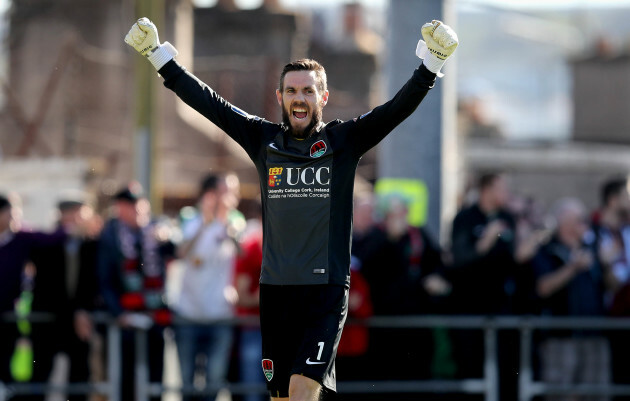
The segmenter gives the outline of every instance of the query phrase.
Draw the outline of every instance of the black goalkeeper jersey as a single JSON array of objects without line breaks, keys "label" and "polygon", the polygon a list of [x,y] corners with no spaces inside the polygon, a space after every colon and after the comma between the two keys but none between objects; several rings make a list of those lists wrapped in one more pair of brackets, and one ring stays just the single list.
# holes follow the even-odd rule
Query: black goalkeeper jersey
[{"label": "black goalkeeper jersey", "polygon": [[335,284],[349,286],[350,276],[349,272],[354,178],[358,162],[364,153],[374,146],[415,110],[435,81],[435,75],[422,66],[415,70],[412,77],[390,101],[361,116],[345,122],[338,120],[326,124],[320,131],[303,140],[294,140],[284,125],[273,123],[247,113],[232,105],[173,60],[159,70],[166,87],[172,90],[186,103],[214,123],[243,147],[256,166],[260,180],[263,211],[263,258],[260,282],[264,284],[285,285]]}]

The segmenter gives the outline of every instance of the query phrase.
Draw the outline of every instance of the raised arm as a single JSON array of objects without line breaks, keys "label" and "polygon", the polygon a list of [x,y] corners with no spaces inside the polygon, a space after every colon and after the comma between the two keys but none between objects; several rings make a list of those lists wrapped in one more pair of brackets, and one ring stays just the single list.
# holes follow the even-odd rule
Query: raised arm
[{"label": "raised arm", "polygon": [[160,43],[157,28],[148,18],[140,18],[131,28],[124,41],[141,54],[147,58],[164,79],[164,85],[175,92],[183,101],[215,124],[225,132],[244,148],[251,157],[257,152],[261,144],[262,126],[269,123],[258,117],[249,114],[232,105],[215,92],[211,88],[181,66],[174,59],[179,52],[168,42]]},{"label": "raised arm", "polygon": [[424,61],[413,74],[411,78],[391,100],[356,119],[355,140],[356,144],[355,148],[360,156],[378,143],[398,125],[414,112],[429,91],[434,85],[436,77],[444,76],[440,71],[446,60],[455,50],[459,44],[457,35],[451,28],[439,21],[423,24],[421,31],[424,40],[420,40],[416,49],[416,55]]}]

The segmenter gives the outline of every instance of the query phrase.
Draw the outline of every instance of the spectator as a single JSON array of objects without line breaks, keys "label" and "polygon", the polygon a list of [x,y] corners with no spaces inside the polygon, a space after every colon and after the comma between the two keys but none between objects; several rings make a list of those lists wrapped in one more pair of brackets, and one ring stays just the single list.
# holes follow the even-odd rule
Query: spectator
[{"label": "spectator", "polygon": [[215,323],[209,326],[204,321],[234,318],[234,304],[236,300],[236,292],[233,286],[233,271],[237,251],[236,232],[232,216],[238,202],[237,185],[229,186],[225,176],[210,175],[201,182],[199,205],[199,215],[183,227],[184,240],[177,253],[184,262],[181,292],[173,307],[177,314],[190,322],[176,328],[176,339],[182,374],[182,379],[185,386],[193,386],[197,354],[204,354],[206,358],[205,375],[207,384],[218,385],[226,381],[230,354],[233,341],[233,330],[229,324]]},{"label": "spectator", "polygon": [[544,221],[544,213],[542,208],[534,199],[512,194],[507,209],[515,219],[515,229],[516,241],[515,258],[517,266],[514,277],[515,290],[512,300],[512,313],[519,314],[540,314],[539,300],[535,292],[535,279],[531,263],[542,245],[548,242],[553,231]]},{"label": "spectator", "polygon": [[[64,242],[43,249],[35,254],[32,259],[36,267],[33,306],[34,311],[47,312],[55,315],[56,324],[34,325],[32,334],[34,354],[36,361],[33,380],[38,383],[47,381],[53,366],[53,358],[59,352],[65,352],[70,360],[69,382],[87,382],[89,378],[88,358],[89,354],[89,341],[93,332],[93,324],[88,313],[100,304],[100,300],[96,275],[96,266],[97,242],[95,237],[87,237],[87,222],[94,217],[92,209],[77,200],[63,200],[58,205],[59,217],[58,228],[68,231],[76,231],[74,235],[69,235]],[[70,395],[68,399],[83,400],[87,398],[83,395]],[[78,232],[73,227],[81,227]]]},{"label": "spectator", "polygon": [[[66,233],[62,229],[52,234],[47,234],[36,232],[17,231],[13,226],[12,209],[11,204],[7,198],[0,195],[0,314],[13,311],[15,302],[20,296],[25,266],[34,253],[47,246],[62,244],[66,237]],[[18,334],[14,324],[0,323],[0,382],[12,382],[12,377],[9,367],[9,363]]]},{"label": "spectator", "polygon": [[403,199],[396,195],[386,197],[380,201],[382,223],[376,226],[369,235],[360,258],[362,267],[361,272],[370,285],[375,315],[406,315],[433,312],[429,298],[433,295],[442,295],[447,292],[450,285],[444,281],[441,285],[431,286],[433,279],[440,277],[443,272],[440,249],[430,238],[424,230],[413,227],[408,224],[408,208]]},{"label": "spectator", "polygon": [[[557,225],[554,235],[550,242],[543,247],[533,261],[536,277],[536,292],[543,302],[543,314],[553,316],[601,316],[604,311],[603,301],[604,279],[604,272],[596,256],[595,242],[587,235],[586,209],[578,199],[568,198],[559,201],[555,206],[553,212]],[[581,383],[594,384],[607,384],[610,380],[610,352],[608,342],[600,333],[574,331],[572,332],[553,332],[541,345],[542,380],[549,383],[569,385]],[[575,397],[552,396],[548,400],[575,400]],[[607,397],[592,397],[588,400],[606,400]]]},{"label": "spectator", "polygon": [[[248,220],[246,231],[242,237],[240,247],[241,251],[236,261],[235,276],[234,280],[238,298],[236,312],[238,316],[259,318],[259,281],[262,263],[262,226],[260,204],[258,204],[257,218]],[[240,382],[250,384],[257,383],[264,386],[265,379],[262,371],[259,366],[262,359],[262,338],[259,325],[240,326],[238,351]],[[256,394],[248,394],[242,400],[247,401],[264,401],[267,397]]]},{"label": "spectator", "polygon": [[[374,315],[413,315],[433,312],[433,296],[446,295],[450,286],[441,276],[442,265],[440,250],[423,230],[410,226],[407,221],[408,209],[402,198],[395,196],[390,196],[379,202],[383,221],[371,233],[366,240],[363,253],[360,257],[361,263],[361,273],[367,281],[370,290]],[[429,375],[431,342],[430,332],[426,330],[408,330],[375,329],[370,332],[370,357],[373,366],[388,366],[388,379],[406,379],[426,377]],[[383,371],[379,370],[377,375],[382,375]]]},{"label": "spectator", "polygon": [[371,372],[369,357],[368,353],[370,343],[369,328],[360,323],[356,324],[352,322],[353,319],[363,319],[373,316],[373,310],[369,286],[359,269],[360,265],[357,258],[353,258],[351,266],[351,280],[352,286],[349,293],[348,306],[348,317],[350,321],[345,327],[343,335],[339,343],[337,356],[339,363],[337,371],[350,381],[355,380],[365,380]]},{"label": "spectator", "polygon": [[[452,230],[452,247],[453,263],[448,272],[453,284],[452,297],[453,313],[467,315],[486,315],[514,313],[513,303],[516,292],[517,263],[515,253],[517,248],[515,219],[507,210],[510,193],[507,177],[498,173],[483,174],[478,181],[478,197],[477,202],[459,212],[454,219]],[[483,336],[480,330],[452,330],[454,358],[457,364],[457,375],[462,378],[481,377],[484,357]],[[512,349],[518,348],[516,333],[504,332],[498,338],[499,353],[507,359],[498,361],[502,373],[500,393],[502,399],[516,399],[518,360],[513,357]]]},{"label": "spectator", "polygon": [[628,222],[628,216],[630,209],[630,199],[626,179],[607,181],[602,188],[601,193],[602,205],[599,211],[599,219],[593,223],[593,229],[597,239],[598,255],[601,261],[607,268],[611,275],[605,278],[611,291],[607,291],[606,298],[608,307],[613,300],[616,290],[630,282],[630,226]]},{"label": "spectator", "polygon": [[356,265],[357,269],[360,269],[360,262],[355,256],[363,253],[363,248],[369,235],[374,227],[375,223],[374,218],[374,201],[372,193],[355,196],[353,211],[352,238],[352,251],[353,259],[352,263]]},{"label": "spectator", "polygon": [[477,203],[459,212],[453,221],[452,236],[452,244],[453,264],[452,269],[454,303],[459,306],[457,312],[467,314],[492,314],[510,312],[511,291],[515,285],[512,281],[516,264],[514,255],[516,246],[515,241],[515,222],[513,216],[505,210],[509,197],[508,179],[503,175],[493,173],[484,175],[479,180],[479,197]]},{"label": "spectator", "polygon": [[[601,198],[602,204],[596,220],[593,224],[593,228],[597,241],[597,247],[600,260],[605,267],[604,271],[611,273],[604,277],[609,289],[605,295],[605,304],[612,316],[630,317],[630,226],[627,221],[630,208],[630,200],[626,179],[614,179],[606,182],[601,189]],[[627,332],[621,331],[613,331],[609,336],[611,343],[611,348],[615,350],[612,354],[612,372],[615,383],[630,384],[630,373],[626,367],[630,352],[630,347],[627,340]],[[618,397],[627,401],[630,397]]]},{"label": "spectator", "polygon": [[[350,321],[345,327],[338,348],[337,356],[339,363],[336,371],[348,380],[364,380],[370,373],[368,352],[369,348],[369,328],[364,325],[351,323],[353,319],[360,319],[367,318],[373,315],[373,308],[369,285],[360,270],[362,266],[361,259],[356,255],[362,255],[366,250],[363,246],[369,242],[370,234],[374,228],[374,207],[373,194],[355,195],[353,211],[353,223],[350,277],[351,285],[348,302],[348,317]],[[347,395],[344,399],[350,399]]]},{"label": "spectator", "polygon": [[134,328],[148,329],[148,358],[150,382],[162,382],[164,341],[162,324],[168,323],[168,313],[163,302],[166,259],[170,256],[165,251],[169,246],[158,239],[155,222],[151,218],[149,202],[140,196],[138,188],[131,186],[120,191],[114,196],[116,216],[106,223],[100,239],[98,257],[98,274],[102,294],[108,311],[115,316],[123,329],[122,336],[122,400],[134,400],[134,373],[135,343]]}]

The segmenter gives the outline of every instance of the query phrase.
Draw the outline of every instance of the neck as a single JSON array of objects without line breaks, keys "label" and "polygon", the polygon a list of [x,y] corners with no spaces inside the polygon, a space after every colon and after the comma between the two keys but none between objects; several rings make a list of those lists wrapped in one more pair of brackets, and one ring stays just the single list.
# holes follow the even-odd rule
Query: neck
[{"label": "neck", "polygon": [[324,123],[320,121],[320,122],[309,129],[308,131],[301,135],[297,135],[291,126],[289,129],[289,131],[292,137],[297,140],[303,140],[307,139],[319,131],[323,127]]}]

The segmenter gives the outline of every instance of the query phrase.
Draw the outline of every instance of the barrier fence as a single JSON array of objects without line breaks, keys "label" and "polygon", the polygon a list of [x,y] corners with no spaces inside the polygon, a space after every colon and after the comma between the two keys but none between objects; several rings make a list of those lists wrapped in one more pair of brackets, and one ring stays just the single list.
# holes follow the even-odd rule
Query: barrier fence
[{"label": "barrier fence", "polygon": [[[376,317],[348,322],[378,328],[416,329],[421,328],[476,329],[484,332],[484,354],[483,377],[478,379],[450,380],[364,381],[338,381],[338,393],[379,393],[384,394],[407,393],[448,393],[483,394],[486,401],[499,401],[499,375],[497,333],[501,330],[518,330],[520,339],[520,364],[518,386],[518,401],[528,401],[539,395],[559,395],[563,394],[612,396],[617,395],[630,395],[630,386],[610,383],[598,385],[583,384],[560,385],[541,382],[535,379],[533,364],[533,333],[537,330],[566,329],[620,331],[630,331],[630,318],[611,318],[599,317],[589,318],[520,316],[508,317],[417,316],[399,317]],[[120,401],[121,368],[121,329],[108,315],[94,314],[95,322],[107,325],[107,381],[92,383],[74,383],[58,386],[45,383],[0,383],[0,401],[9,400],[13,395],[42,394],[53,391],[59,391],[69,394],[82,394],[97,393],[106,395],[110,401]],[[166,392],[174,392],[190,395],[214,395],[225,388],[233,394],[266,393],[264,384],[229,383],[218,385],[209,384],[203,389],[197,389],[192,386],[171,387],[149,381],[146,330],[136,329],[135,381],[136,401],[146,401],[152,396],[158,396]],[[251,326],[253,319],[234,319],[203,322],[208,325],[217,324],[246,325]],[[54,322],[50,315],[33,313],[29,319],[33,322]],[[3,324],[15,324],[15,315],[7,314],[0,319],[0,331]],[[174,324],[192,324],[181,320],[175,319]]]}]

